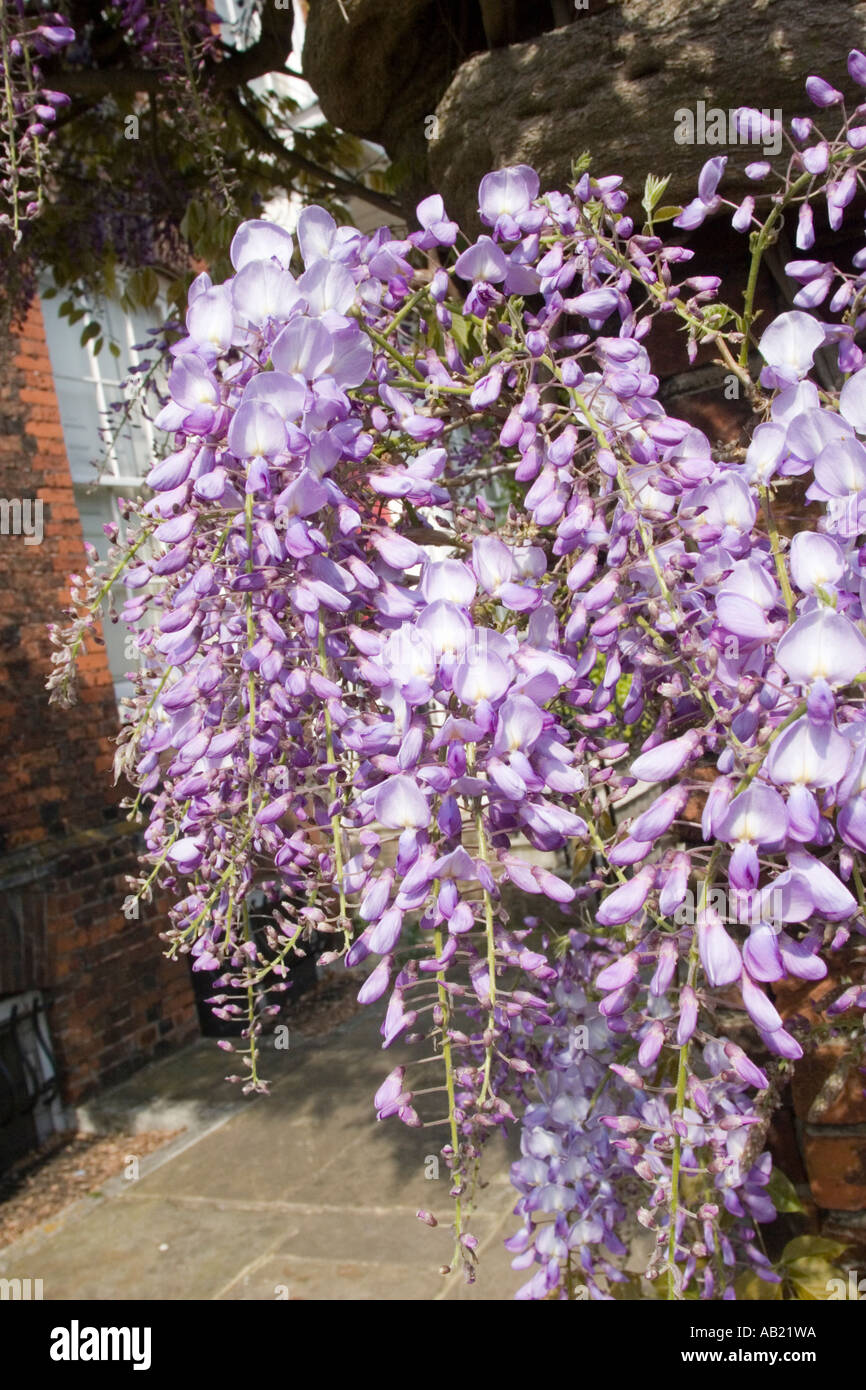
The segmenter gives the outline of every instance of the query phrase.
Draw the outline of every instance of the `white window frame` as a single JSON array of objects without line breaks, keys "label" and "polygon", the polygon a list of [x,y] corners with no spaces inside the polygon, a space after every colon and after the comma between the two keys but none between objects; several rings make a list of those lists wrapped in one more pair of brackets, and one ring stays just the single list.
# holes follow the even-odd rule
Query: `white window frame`
[{"label": "white window frame", "polygon": [[[141,493],[146,475],[166,445],[143,411],[137,411],[124,429],[141,432],[145,444],[139,470],[129,472],[130,461],[135,468],[137,451],[106,441],[116,427],[109,404],[112,393],[123,393],[122,362],[133,366],[138,355],[132,350],[143,334],[117,300],[91,308],[95,320],[107,324],[109,313],[123,336],[121,358],[115,359],[104,351],[97,356],[90,341],[81,346],[79,337],[83,320],[73,326],[59,316],[53,298],[42,302],[46,337],[73,491],[85,540],[93,544],[104,559],[109,543],[102,529],[104,523],[116,523],[122,536],[126,526],[117,503],[121,497]],[[106,653],[118,705],[135,690],[126,673],[136,665],[134,659],[125,655],[127,630],[122,623],[114,625],[107,618],[103,623]],[[88,437],[94,427],[101,447],[91,461],[102,465],[82,477],[81,452],[72,432],[80,428]],[[92,413],[86,395],[78,412],[57,386],[65,382],[86,389],[93,408]],[[113,589],[114,606],[120,611],[128,595],[121,581]],[[65,370],[73,347],[85,372]],[[164,314],[158,305],[152,312],[154,322]]]}]

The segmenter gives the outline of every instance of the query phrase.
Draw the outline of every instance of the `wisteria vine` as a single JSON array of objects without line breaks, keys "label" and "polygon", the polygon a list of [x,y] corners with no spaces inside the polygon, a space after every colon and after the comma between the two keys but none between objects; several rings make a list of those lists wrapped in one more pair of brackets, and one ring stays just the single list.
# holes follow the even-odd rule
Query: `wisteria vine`
[{"label": "wisteria vine", "polygon": [[[405,239],[338,226],[322,208],[304,209],[295,236],[267,221],[244,222],[232,243],[232,278],[195,280],[159,423],[175,446],[149,473],[150,499],[130,505],[107,572],[81,578],[51,680],[54,699],[71,700],[75,657],[119,575],[131,593],[123,612],[141,657],[116,767],[134,786],[147,849],[132,900],[172,893],[169,953],[214,976],[213,1006],[226,1017],[249,1011],[240,1081],[261,1091],[259,1041],[294,956],[324,936],[329,959],[369,965],[358,999],[383,1005],[383,1046],[410,1037],[443,1074],[458,1256],[471,1274],[477,1250],[467,1219],[484,1138],[516,1120],[523,1151],[513,1170],[519,1227],[509,1243],[528,1298],[614,1297],[636,1229],[649,1233],[645,1276],[670,1297],[731,1298],[744,1271],[778,1282],[759,1230],[775,1216],[766,1130],[783,1081],[807,1044],[836,1035],[863,1061],[866,816],[866,369],[858,339],[865,324],[866,247],[849,268],[806,258],[790,264],[796,305],[756,331],[757,268],[784,220],[795,219],[798,251],[812,251],[820,208],[837,229],[863,185],[866,106],[849,115],[836,88],[810,77],[821,120],[842,112],[837,134],[794,120],[780,170],[761,159],[747,169],[756,191],[737,205],[723,196],[724,155],[709,160],[679,228],[725,212],[750,242],[750,273],[741,307],[718,304],[719,278],[687,274],[692,251],[661,238],[655,219],[664,181],[648,180],[642,229],[630,218],[621,181],[578,170],[573,188],[545,194],[528,166],[487,174],[478,197],[485,232],[469,243],[432,195]],[[692,355],[708,344],[751,401],[756,423],[743,449],[721,448],[660,404],[649,335],[663,315],[681,321]],[[397,1066],[375,1096],[377,1113],[421,1125],[415,1064]],[[785,1011],[779,985],[822,980],[832,968],[840,980],[817,1027]],[[787,541],[774,512],[799,477],[818,520]],[[265,933],[252,930],[248,900],[260,888],[276,903]],[[839,384],[816,378],[816,353],[830,351]],[[866,56],[851,53],[849,74],[866,86]],[[768,119],[743,107],[744,130]]]},{"label": "wisteria vine", "polygon": [[[46,61],[56,69],[56,59],[64,55],[79,59],[91,49],[90,25],[80,24],[78,32],[62,14],[47,10],[41,0],[11,0],[0,7],[0,227],[9,236],[9,250],[18,249],[26,224],[41,214],[56,170],[51,137],[60,111],[70,105],[69,94],[53,89],[41,66]],[[173,88],[178,107],[190,112],[206,137],[210,134],[199,86],[208,60],[219,59],[219,16],[202,0],[110,0],[105,19],[116,28],[124,43],[135,51],[144,67],[158,67],[164,78],[166,94]],[[214,166],[216,183],[227,197],[224,173]],[[202,143],[212,156],[207,138]]]},{"label": "wisteria vine", "polygon": [[0,149],[0,227],[10,233],[13,248],[20,242],[22,222],[39,215],[45,194],[46,174],[44,144],[60,109],[70,103],[67,95],[43,84],[40,61],[63,51],[75,38],[75,33],[59,13],[35,10],[26,0],[11,0],[0,7],[0,70],[3,140]]}]

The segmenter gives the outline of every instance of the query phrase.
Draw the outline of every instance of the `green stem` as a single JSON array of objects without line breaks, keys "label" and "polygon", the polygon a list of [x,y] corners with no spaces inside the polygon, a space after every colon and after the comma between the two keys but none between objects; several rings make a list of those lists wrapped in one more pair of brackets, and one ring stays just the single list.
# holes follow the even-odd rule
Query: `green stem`
[{"label": "green stem", "polygon": [[402,366],[408,374],[426,385],[426,379],[411,361],[390,344],[385,337],[366,323],[363,317],[359,317],[358,322],[371,339],[384,351]]},{"label": "green stem", "polygon": [[790,581],[781,547],[780,534],[772,512],[770,490],[765,484],[759,484],[759,495],[766,520],[771,549],[780,585],[786,606],[789,622],[793,622],[796,614],[796,601]]},{"label": "green stem", "polygon": [[812,179],[812,174],[805,173],[791,185],[781,200],[773,206],[766,221],[758,232],[754,233],[751,241],[752,255],[744,298],[741,322],[743,337],[739,358],[739,366],[743,369],[747,369],[749,352],[751,330],[755,315],[754,304],[760,268],[764,252],[773,240],[772,233],[775,226],[780,220],[785,209],[796,196],[808,186]]},{"label": "green stem", "polygon": [[[254,672],[250,670],[247,678],[249,734],[248,767],[249,781],[247,803],[250,819],[253,814],[253,791],[255,772],[255,755],[253,745],[255,729],[256,703],[256,689]],[[246,496],[245,509],[247,552],[246,572],[251,574],[253,566],[252,550],[253,546],[253,493]],[[248,591],[246,600],[247,643],[250,650],[255,643],[255,628],[252,593]]]},{"label": "green stem", "polygon": [[855,858],[853,865],[853,876],[859,904],[864,924],[866,924],[866,894],[859,864]]},{"label": "green stem", "polygon": [[[171,848],[180,836],[181,828],[178,824],[166,844],[163,852],[158,862],[154,867],[142,886],[135,895],[136,900],[141,900],[165,862]],[[182,809],[180,819],[185,815],[191,803],[187,799]]]},{"label": "green stem", "polygon": [[[255,995],[253,981],[248,976],[247,985],[247,1014],[250,1032],[249,1041],[250,1077],[254,1086],[258,1089],[258,1075],[257,1071],[258,1051],[254,1030],[255,1012]],[[247,943],[251,942],[252,938],[248,900],[245,898],[243,905],[243,916],[244,938]],[[226,940],[228,940],[229,919],[227,918]]]},{"label": "green stem", "polygon": [[[102,603],[119,576],[130,562],[141,546],[151,536],[152,532],[148,531],[143,533],[129,550],[125,553],[103,585],[87,611],[91,614],[95,614],[101,607]],[[73,662],[84,639],[83,631],[76,639],[70,650],[70,662]]]},{"label": "green stem", "polygon": [[[436,976],[438,1000],[442,1013],[442,1053],[445,1066],[451,1145],[453,1153],[453,1173],[459,1173],[459,1137],[456,1118],[456,1106],[452,1047],[448,1031],[450,1023],[450,1001],[445,985],[445,970],[437,972]],[[460,1256],[460,1237],[462,1233],[462,1199],[459,1194],[455,1200],[455,1251],[452,1264],[456,1264]],[[434,953],[438,960],[443,948],[442,931],[440,926],[434,930]],[[438,885],[434,883],[433,894],[435,899]]]},{"label": "green stem", "polygon": [[[343,926],[346,948],[350,945],[344,877],[341,817],[336,812],[330,818],[334,847],[335,871],[339,895],[339,906],[341,922]],[[333,723],[327,702],[324,702],[324,714],[327,758],[330,765],[334,763]],[[319,621],[318,650],[320,671],[324,678],[328,678],[328,666],[325,642],[325,630],[320,613]],[[329,778],[329,791],[332,804],[337,798],[339,789],[336,778],[336,773],[332,772]]]},{"label": "green stem", "polygon": [[[485,1058],[482,1089],[479,1098],[479,1107],[484,1103],[490,1090],[490,1076],[494,1046],[496,987],[496,974],[495,941],[492,903],[488,890],[483,888],[483,897],[485,916],[485,928],[490,1004],[488,1014],[488,1028],[491,1038],[485,1049]],[[487,864],[488,858],[486,837],[483,821],[483,812],[479,804],[476,818],[479,858]]]},{"label": "green stem", "polygon": [[[668,1269],[668,1300],[677,1300],[676,1275],[676,1225],[679,1208],[679,1186],[682,1151],[681,1137],[674,1126],[674,1145],[671,1168],[671,1198],[669,1212]],[[678,1053],[674,1119],[681,1118],[684,1111],[690,1047],[690,1039],[678,1047]],[[694,989],[699,961],[698,936],[697,925],[694,926],[687,962],[687,984]],[[721,849],[718,844],[713,851],[701,887],[697,909],[698,914],[705,909],[710,881]]]},{"label": "green stem", "polygon": [[429,291],[429,286],[424,284],[410,295],[385,328],[384,333],[386,338],[397,329],[411,311]]},{"label": "green stem", "polygon": [[16,127],[17,121],[10,75],[11,58],[6,5],[0,3],[0,39],[2,39],[2,61],[4,81],[4,100],[6,111],[6,126],[8,133],[8,146],[10,199],[12,216],[13,247],[17,247],[21,237],[20,223],[18,151],[16,141]]}]

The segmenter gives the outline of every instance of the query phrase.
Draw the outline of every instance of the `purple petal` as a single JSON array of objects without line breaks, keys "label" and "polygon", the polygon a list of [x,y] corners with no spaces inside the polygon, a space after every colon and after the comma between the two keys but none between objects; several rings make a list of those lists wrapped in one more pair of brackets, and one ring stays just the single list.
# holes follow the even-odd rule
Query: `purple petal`
[{"label": "purple petal", "polygon": [[831,686],[847,684],[866,669],[866,639],[848,618],[832,609],[822,606],[797,620],[780,641],[776,650],[776,659],[791,679],[799,685],[806,686],[818,679],[826,680]]},{"label": "purple petal", "polygon": [[654,870],[642,870],[632,878],[617,888],[603,900],[596,914],[596,919],[600,924],[608,926],[622,924],[631,920],[640,912],[648,896],[654,882]]},{"label": "purple petal", "polygon": [[727,162],[727,156],[716,156],[705,163],[700,172],[698,183],[698,196],[705,205],[710,204],[716,193],[720,181],[724,173]]},{"label": "purple petal", "polygon": [[658,745],[648,752],[641,754],[631,765],[629,774],[641,781],[652,783],[667,780],[677,774],[693,756],[699,743],[698,736],[691,731],[680,738]]},{"label": "purple petal", "polygon": [[413,779],[405,775],[398,775],[390,778],[378,788],[374,801],[375,813],[378,820],[387,827],[397,829],[413,828],[417,829],[426,828],[430,823],[431,815],[429,805],[423,793]]},{"label": "purple petal", "polygon": [[475,244],[471,246],[459,256],[454,267],[455,272],[464,279],[476,282],[495,283],[504,280],[507,270],[507,260],[503,251],[487,236],[481,236]]},{"label": "purple petal", "polygon": [[726,931],[719,916],[711,908],[699,913],[697,925],[699,953],[707,978],[713,986],[718,987],[730,984],[739,978],[742,970],[742,960],[738,948]]}]

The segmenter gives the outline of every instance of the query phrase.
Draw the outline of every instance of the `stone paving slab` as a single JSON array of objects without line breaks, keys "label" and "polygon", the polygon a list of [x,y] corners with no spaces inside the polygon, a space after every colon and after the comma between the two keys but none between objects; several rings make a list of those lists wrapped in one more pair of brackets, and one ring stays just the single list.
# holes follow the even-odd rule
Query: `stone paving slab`
[{"label": "stone paving slab", "polygon": [[429,1301],[433,1298],[431,1277],[419,1281],[418,1270],[409,1266],[341,1261],[298,1259],[286,1256],[269,1256],[242,1277],[221,1297],[234,1301],[265,1300],[312,1301]]},{"label": "stone paving slab", "polygon": [[[105,1201],[84,1218],[70,1224],[30,1254],[8,1259],[0,1253],[3,1277],[27,1277],[31,1269],[43,1280],[44,1300],[194,1300],[214,1298],[232,1277],[239,1262],[237,1213],[225,1213],[217,1204],[191,1208],[173,1202],[119,1197]],[[273,1242],[273,1213],[267,1209],[242,1213],[243,1244],[248,1252],[263,1253]]]},{"label": "stone paving slab", "polygon": [[[138,1182],[111,1181],[102,1200],[78,1204],[54,1223],[0,1252],[0,1276],[43,1279],[45,1299],[250,1300],[442,1300],[509,1299],[527,1276],[512,1271],[501,1241],[514,1228],[513,1195],[507,1181],[510,1148],[500,1139],[491,1142],[473,1231],[479,1238],[482,1259],[478,1282],[468,1287],[459,1272],[444,1278],[437,1270],[451,1259],[453,1244],[447,1169],[430,1178],[445,1129],[408,1129],[397,1121],[377,1123],[371,1096],[391,1067],[412,1055],[407,1049],[382,1051],[375,1017],[364,1013],[317,1042],[265,1054],[262,1071],[272,1082],[271,1096],[244,1098],[224,1081],[232,1060],[210,1043],[200,1043],[144,1071],[100,1102],[101,1114],[133,1131],[137,1114],[173,1116],[186,1105],[194,1123],[186,1139],[144,1162]],[[423,1097],[422,1118],[439,1119],[442,1096]],[[414,1217],[420,1207],[433,1211],[443,1224],[432,1230]]]},{"label": "stone paving slab", "polygon": [[[349,1223],[346,1208],[298,1212],[288,1224],[283,1237],[274,1247],[273,1256],[320,1260],[333,1260],[337,1252],[342,1262],[407,1265],[429,1271],[449,1262],[453,1252],[453,1234],[444,1224],[434,1229],[417,1220],[412,1209],[352,1209]],[[479,1217],[474,1226],[479,1238],[492,1230],[491,1218]]]},{"label": "stone paving slab", "polygon": [[128,1080],[99,1094],[75,1109],[74,1115],[76,1127],[85,1132],[103,1133],[115,1130],[131,1133],[148,1130],[201,1129],[245,1108],[247,1103],[237,1087],[227,1084],[225,1078],[231,1069],[227,1064],[227,1055],[217,1048],[214,1040],[202,1038],[166,1057],[144,1067]]}]

